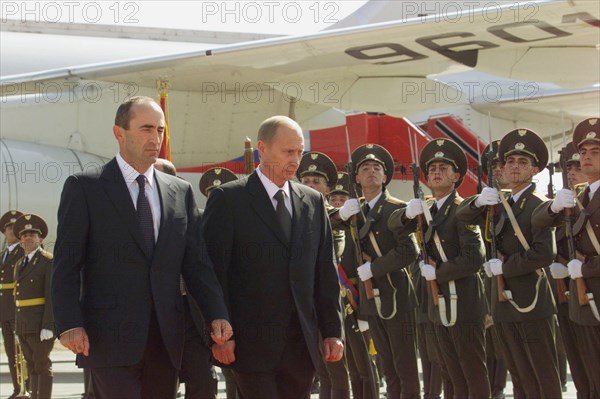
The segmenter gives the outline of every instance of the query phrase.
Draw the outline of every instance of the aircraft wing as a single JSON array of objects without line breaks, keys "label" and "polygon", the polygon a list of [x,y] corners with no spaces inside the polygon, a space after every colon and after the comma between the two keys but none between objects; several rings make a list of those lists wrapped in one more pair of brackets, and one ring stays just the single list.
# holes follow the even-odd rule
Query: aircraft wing
[{"label": "aircraft wing", "polygon": [[427,76],[472,69],[508,78],[552,82],[564,87],[586,87],[598,83],[600,66],[598,51],[600,19],[597,1],[544,0],[540,1],[486,5],[483,9],[449,10],[437,14],[307,35],[261,40],[248,43],[219,46],[210,49],[124,61],[53,70],[23,75],[3,76],[0,83],[3,97],[59,88],[69,88],[87,82],[114,82],[128,86],[132,91],[139,86],[154,88],[158,78],[168,78],[172,90],[186,92],[200,92],[207,96],[225,92],[245,93],[279,91],[289,98],[344,109],[410,114],[428,107],[439,107],[467,103],[467,98],[451,86],[431,80]]}]

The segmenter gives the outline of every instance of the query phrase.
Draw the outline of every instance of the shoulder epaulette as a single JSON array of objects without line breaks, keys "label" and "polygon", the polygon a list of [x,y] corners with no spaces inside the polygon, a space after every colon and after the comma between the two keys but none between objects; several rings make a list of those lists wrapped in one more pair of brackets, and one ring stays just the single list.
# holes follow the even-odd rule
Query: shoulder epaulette
[{"label": "shoulder epaulette", "polygon": [[49,260],[53,260],[53,254],[45,250],[40,250],[40,255],[48,259]]},{"label": "shoulder epaulette", "polygon": [[402,205],[404,202],[398,198],[392,197],[391,196],[386,198],[386,202],[396,205]]},{"label": "shoulder epaulette", "polygon": [[532,194],[532,196],[537,197],[540,201],[544,202],[549,200],[549,198],[539,193],[534,191]]}]

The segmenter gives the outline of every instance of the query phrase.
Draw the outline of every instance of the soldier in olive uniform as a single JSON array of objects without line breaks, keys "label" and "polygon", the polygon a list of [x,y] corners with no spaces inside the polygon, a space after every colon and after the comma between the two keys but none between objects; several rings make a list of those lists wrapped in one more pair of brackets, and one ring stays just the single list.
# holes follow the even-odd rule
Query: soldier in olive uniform
[{"label": "soldier in olive uniform", "polygon": [[[574,322],[570,325],[575,347],[578,351],[582,365],[587,377],[588,391],[583,393],[577,385],[578,392],[584,397],[596,398],[600,397],[600,380],[597,375],[600,368],[600,318],[597,301],[600,296],[600,261],[598,240],[600,236],[600,195],[597,190],[600,185],[600,124],[597,117],[580,122],[575,128],[573,135],[573,142],[578,149],[581,170],[587,177],[588,186],[584,189],[578,190],[577,196],[570,188],[564,188],[556,193],[555,199],[539,207],[534,214],[534,223],[545,228],[562,224],[565,220],[563,210],[572,209],[578,221],[573,224],[575,259],[568,259],[567,267],[559,264],[553,265],[553,275],[564,278],[568,274],[571,278],[569,289],[569,317]],[[586,298],[580,298],[580,288],[586,288]],[[571,370],[577,374],[578,379],[582,378],[577,366]],[[563,256],[572,257],[563,252]],[[583,383],[582,390],[587,388]]]},{"label": "soldier in olive uniform", "polygon": [[25,214],[16,221],[13,228],[15,234],[19,239],[24,251],[24,257],[20,259],[16,266],[15,298],[16,302],[16,332],[31,373],[30,377],[32,393],[32,398],[41,399],[51,398],[52,388],[52,363],[49,356],[54,344],[55,329],[50,287],[52,264],[52,255],[41,247],[43,239],[47,236],[48,230],[47,224],[41,217],[31,214]]},{"label": "soldier in olive uniform", "polygon": [[[482,270],[481,275],[483,279],[487,302],[490,313],[486,321],[486,360],[488,372],[488,377],[491,389],[492,399],[505,399],[504,389],[506,385],[508,371],[506,365],[498,340],[498,335],[491,316],[491,311],[492,295],[496,294],[492,289],[492,284],[493,276],[489,276]],[[495,140],[485,147],[481,155],[483,173],[488,177],[488,166],[491,159],[492,177],[495,187],[496,185],[502,189],[510,189],[509,185],[504,175],[503,163],[498,159],[498,155],[500,140]],[[486,259],[494,258],[496,255],[491,253],[489,231],[486,219],[480,226],[486,249]]]},{"label": "soldier in olive uniform", "polygon": [[[430,299],[428,309],[429,319],[434,323],[439,352],[452,384],[453,398],[486,398],[490,396],[485,357],[485,334],[484,319],[487,309],[483,285],[479,272],[484,261],[484,250],[479,227],[456,220],[456,209],[463,200],[455,190],[461,183],[467,169],[466,156],[459,146],[450,140],[439,139],[429,142],[423,149],[420,156],[420,168],[424,173],[434,197],[430,204],[424,205],[422,199],[416,198],[411,200],[406,208],[395,211],[387,222],[390,229],[400,232],[414,232],[417,228],[416,217],[424,214],[424,206],[428,207],[432,218],[426,227],[422,225],[428,257],[420,262],[421,275],[428,281]],[[438,290],[437,296],[434,289]]]},{"label": "soldier in olive uniform", "polygon": [[[355,214],[361,214],[358,223],[363,254],[362,259],[348,259],[349,266],[357,270],[361,282],[359,286],[360,312],[367,317],[371,333],[382,367],[386,382],[387,398],[392,399],[420,398],[420,387],[416,356],[415,310],[417,303],[415,294],[408,272],[410,267],[417,258],[417,246],[413,233],[392,232],[387,225],[391,213],[406,206],[404,202],[391,196],[385,186],[392,180],[394,172],[394,160],[386,149],[375,144],[365,144],[354,151],[351,156],[357,182],[365,198],[358,199],[349,199],[339,211],[339,217],[345,221]],[[374,297],[368,297],[365,288],[365,282],[371,282],[375,292]]]},{"label": "soldier in olive uniform", "polygon": [[23,256],[23,250],[19,244],[19,240],[15,235],[13,231],[14,223],[23,213],[16,210],[12,210],[5,213],[0,219],[0,230],[5,236],[5,247],[1,254],[0,275],[0,319],[5,352],[8,359],[8,364],[14,390],[9,399],[14,399],[18,394],[20,390],[15,367],[15,336],[14,332],[15,328],[15,303],[13,294],[15,271],[15,265],[19,259]]},{"label": "soldier in olive uniform", "polygon": [[[548,151],[542,139],[533,131],[526,129],[515,129],[503,137],[499,149],[499,157],[504,163],[504,174],[511,188],[512,196],[508,201],[503,200],[502,213],[495,223],[497,254],[485,264],[486,272],[495,276],[492,287],[492,314],[507,365],[512,377],[515,398],[562,398],[557,362],[554,316],[556,309],[548,281],[543,269],[553,261],[555,254],[553,242],[553,231],[532,226],[531,220],[534,209],[546,199],[536,194],[532,178],[546,166],[548,159]],[[499,193],[495,188],[485,187],[480,194],[464,201],[457,211],[457,218],[467,223],[480,223],[485,216],[486,207],[500,203]],[[515,225],[509,220],[514,216]]]},{"label": "soldier in olive uniform", "polygon": [[[221,185],[231,181],[237,180],[237,176],[229,169],[221,167],[216,167],[206,170],[202,176],[199,182],[199,191],[207,198],[209,197],[212,190]],[[235,399],[238,397],[237,390],[232,370],[228,366],[221,365],[222,372],[225,379],[226,389],[226,399]],[[195,323],[199,326],[203,323]],[[200,212],[202,217],[204,211]],[[185,351],[184,353],[184,359],[185,357]]]}]

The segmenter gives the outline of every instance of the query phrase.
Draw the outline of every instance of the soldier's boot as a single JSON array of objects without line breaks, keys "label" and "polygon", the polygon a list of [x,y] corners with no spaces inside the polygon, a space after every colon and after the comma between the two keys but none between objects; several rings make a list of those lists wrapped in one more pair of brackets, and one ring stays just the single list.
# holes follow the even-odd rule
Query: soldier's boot
[{"label": "soldier's boot", "polygon": [[39,374],[30,374],[29,377],[29,382],[31,395],[30,398],[33,399],[38,399]]},{"label": "soldier's boot", "polygon": [[375,385],[368,379],[364,379],[362,385],[363,390],[362,393],[362,398],[367,399],[378,399],[379,397],[379,384]]},{"label": "soldier's boot", "polygon": [[350,399],[350,394],[349,390],[345,389],[332,389],[331,392],[330,398],[333,399]]},{"label": "soldier's boot", "polygon": [[38,383],[38,399],[51,399],[52,394],[53,376],[44,374],[39,376]]},{"label": "soldier's boot", "polygon": [[364,396],[363,395],[363,385],[362,381],[358,380],[359,381],[351,381],[351,390],[353,399],[364,399],[369,398]]}]

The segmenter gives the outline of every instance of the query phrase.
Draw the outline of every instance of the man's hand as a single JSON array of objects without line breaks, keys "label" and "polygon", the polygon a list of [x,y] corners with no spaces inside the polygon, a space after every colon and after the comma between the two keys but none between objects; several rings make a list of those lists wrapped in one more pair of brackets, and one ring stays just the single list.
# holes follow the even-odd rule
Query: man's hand
[{"label": "man's hand", "polygon": [[504,274],[503,273],[502,267],[503,263],[500,259],[494,258],[493,258],[488,261],[492,274],[496,276]]},{"label": "man's hand", "polygon": [[359,213],[360,211],[360,206],[358,200],[354,198],[347,199],[343,206],[339,209],[339,215],[342,220],[345,221],[347,220],[354,215]]},{"label": "man's hand", "polygon": [[215,344],[212,345],[212,354],[215,359],[222,364],[227,365],[232,364],[235,360],[235,353],[234,355],[235,347],[235,340],[230,340],[221,345]]},{"label": "man's hand", "polygon": [[52,330],[46,329],[42,329],[40,332],[40,341],[43,341],[52,339],[54,337],[54,333]]},{"label": "man's hand", "polygon": [[408,203],[406,208],[405,215],[408,219],[413,219],[417,216],[421,214],[423,214],[423,207],[422,202],[421,200],[417,198],[412,198]]},{"label": "man's hand", "polygon": [[549,266],[550,272],[553,278],[556,279],[563,279],[569,277],[569,269],[562,264],[557,262],[554,262]]},{"label": "man's hand", "polygon": [[357,272],[361,281],[366,281],[372,278],[373,276],[371,268],[371,262],[367,262],[357,268]]},{"label": "man's hand", "polygon": [[564,208],[573,208],[575,205],[575,196],[572,190],[563,188],[563,189],[557,191],[550,207],[552,211],[557,214],[561,212]]},{"label": "man's hand", "polygon": [[358,327],[360,332],[364,332],[368,330],[369,330],[369,325],[368,321],[358,319],[357,321]]},{"label": "man's hand", "polygon": [[70,350],[76,354],[82,353],[84,356],[88,356],[90,347],[88,335],[83,327],[79,327],[63,332],[60,336],[60,341],[62,345]]},{"label": "man's hand", "polygon": [[222,345],[228,341],[233,335],[233,331],[232,327],[228,321],[224,319],[218,319],[211,322],[211,336],[214,342],[218,345]]},{"label": "man's hand", "polygon": [[485,187],[475,200],[475,206],[479,208],[490,205],[497,205],[500,201],[498,190],[495,188]]},{"label": "man's hand", "polygon": [[436,280],[436,270],[434,266],[430,264],[424,263],[422,260],[419,264],[422,276],[428,281]]},{"label": "man's hand", "polygon": [[323,343],[324,351],[324,360],[328,362],[336,362],[342,359],[343,354],[344,350],[344,345],[341,339],[334,337],[329,337],[324,339]]},{"label": "man's hand", "polygon": [[568,270],[570,275],[572,279],[575,279],[583,277],[582,271],[582,267],[583,263],[580,260],[576,259],[572,259],[568,264]]},{"label": "man's hand", "polygon": [[489,279],[493,277],[493,273],[492,273],[490,265],[488,261],[485,261],[483,265],[485,273]]}]

